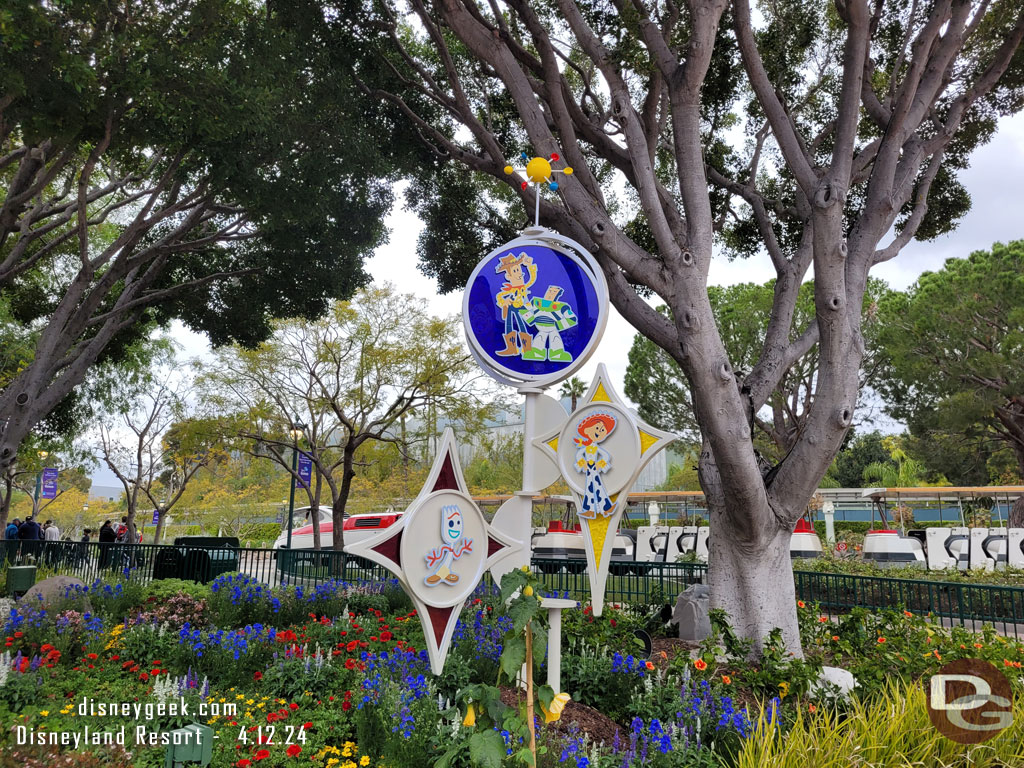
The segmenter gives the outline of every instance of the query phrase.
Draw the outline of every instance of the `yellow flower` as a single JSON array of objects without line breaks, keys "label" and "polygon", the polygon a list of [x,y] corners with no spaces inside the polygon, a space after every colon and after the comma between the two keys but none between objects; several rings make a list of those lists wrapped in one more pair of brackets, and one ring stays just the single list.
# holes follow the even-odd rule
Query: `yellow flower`
[{"label": "yellow flower", "polygon": [[475,726],[476,720],[476,716],[474,704],[470,703],[467,708],[467,712],[464,719],[462,724],[467,727],[471,727]]},{"label": "yellow flower", "polygon": [[783,681],[778,686],[780,694],[780,698],[785,698],[789,691],[790,687],[789,682]]},{"label": "yellow flower", "polygon": [[364,767],[369,765],[370,761],[370,760],[369,756],[365,755],[364,756],[360,758],[359,765]]},{"label": "yellow flower", "polygon": [[545,718],[545,722],[549,723],[557,721],[560,717],[566,705],[571,699],[570,695],[566,693],[560,693],[555,695],[550,705],[550,708],[545,707],[542,701],[540,706]]},{"label": "yellow flower", "polygon": [[46,717],[49,715],[49,711],[47,710],[41,710],[39,714],[44,717]]},{"label": "yellow flower", "polygon": [[337,758],[332,757],[327,760],[326,766],[330,767],[331,766],[336,764],[340,762]]}]

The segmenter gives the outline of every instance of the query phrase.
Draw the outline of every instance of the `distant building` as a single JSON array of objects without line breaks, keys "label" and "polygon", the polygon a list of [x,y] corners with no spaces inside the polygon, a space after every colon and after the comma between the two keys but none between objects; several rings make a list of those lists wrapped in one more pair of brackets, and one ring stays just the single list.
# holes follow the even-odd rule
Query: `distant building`
[{"label": "distant building", "polygon": [[124,492],[123,487],[119,486],[109,486],[93,483],[90,489],[88,496],[89,500],[114,502],[119,501]]}]

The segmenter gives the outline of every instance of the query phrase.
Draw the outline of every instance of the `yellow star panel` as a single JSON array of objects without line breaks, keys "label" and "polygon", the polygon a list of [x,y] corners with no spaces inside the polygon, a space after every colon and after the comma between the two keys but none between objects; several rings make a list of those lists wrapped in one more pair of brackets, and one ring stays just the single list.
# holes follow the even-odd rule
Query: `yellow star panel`
[{"label": "yellow star panel", "polygon": [[[674,435],[640,421],[610,385],[606,366],[600,365],[588,392],[566,422],[536,438],[533,443],[554,461],[572,493],[578,511],[587,509],[584,505],[584,488],[578,476],[580,459],[574,457],[575,430],[580,419],[596,412],[615,417],[617,425],[612,428],[632,434],[632,441],[620,442],[608,462],[612,472],[620,471],[619,475],[608,488],[607,500],[611,501],[611,508],[595,511],[592,504],[586,517],[580,517],[587,560],[594,616],[601,616],[605,589],[619,523],[626,506],[630,490],[643,470],[657,452],[676,439]],[[595,410],[594,403],[605,403]],[[623,467],[627,468],[624,475],[620,472]]]}]

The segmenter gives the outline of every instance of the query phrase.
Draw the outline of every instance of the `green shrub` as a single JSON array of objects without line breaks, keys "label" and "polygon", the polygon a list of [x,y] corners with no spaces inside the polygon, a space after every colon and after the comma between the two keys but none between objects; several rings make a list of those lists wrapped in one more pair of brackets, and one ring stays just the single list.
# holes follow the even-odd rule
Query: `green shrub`
[{"label": "green shrub", "polygon": [[204,599],[209,600],[212,594],[209,585],[201,584],[189,580],[175,579],[161,579],[151,581],[143,588],[143,599],[147,601],[162,601],[180,593],[184,593],[196,600]]}]

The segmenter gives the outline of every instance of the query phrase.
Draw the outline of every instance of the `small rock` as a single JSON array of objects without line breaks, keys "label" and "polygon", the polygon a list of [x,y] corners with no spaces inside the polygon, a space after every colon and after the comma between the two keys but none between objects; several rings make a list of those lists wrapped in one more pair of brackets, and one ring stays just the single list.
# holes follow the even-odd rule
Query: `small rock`
[{"label": "small rock", "polygon": [[845,669],[828,666],[824,666],[816,683],[812,683],[810,690],[811,695],[835,695],[837,692],[840,698],[846,699],[857,685],[856,681],[852,673]]},{"label": "small rock", "polygon": [[[74,577],[63,575],[57,575],[38,582],[23,595],[17,603],[21,606],[28,606],[49,608],[67,599],[67,592],[74,587],[84,589],[86,585],[81,580]],[[78,599],[82,611],[92,611],[87,595]]]},{"label": "small rock", "polygon": [[679,595],[672,617],[672,622],[678,624],[678,635],[681,640],[692,642],[700,642],[711,634],[711,626],[709,617],[710,589],[707,585],[696,584],[690,586]]}]

